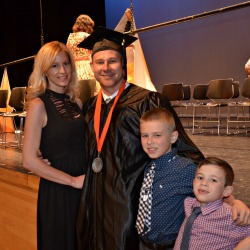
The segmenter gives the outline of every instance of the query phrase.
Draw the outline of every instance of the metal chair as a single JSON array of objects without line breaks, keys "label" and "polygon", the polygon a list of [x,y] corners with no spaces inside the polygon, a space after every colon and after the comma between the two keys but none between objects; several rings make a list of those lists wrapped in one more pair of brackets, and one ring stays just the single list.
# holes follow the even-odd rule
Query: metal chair
[{"label": "metal chair", "polygon": [[7,104],[8,94],[8,90],[4,90],[0,89],[0,109],[5,109],[5,111],[0,110],[2,111],[0,111],[0,115],[1,115],[7,111]]},{"label": "metal chair", "polygon": [[[187,126],[189,127],[189,118],[188,107],[190,107],[191,91],[191,85],[183,85],[183,90],[184,96],[182,100],[178,103],[180,108],[181,108],[180,115],[179,113],[180,118],[186,118],[187,122]],[[185,116],[184,113],[184,109],[185,111]]]},{"label": "metal chair", "polygon": [[234,94],[232,98],[233,99],[238,98],[240,95],[240,86],[239,81],[233,81]]},{"label": "metal chair", "polygon": [[23,138],[24,132],[23,134],[24,130],[24,120],[26,117],[26,111],[23,112],[19,114],[18,113],[18,118],[20,118],[20,125],[19,127],[20,131],[18,140],[18,144],[19,148],[22,148],[23,142]]},{"label": "metal chair", "polygon": [[184,96],[183,100],[186,101],[190,100],[191,96],[191,85],[183,85]]},{"label": "metal chair", "polygon": [[162,94],[167,97],[169,101],[174,102],[178,102],[183,100],[184,96],[183,87],[183,83],[181,82],[179,83],[171,83],[165,84],[163,85]]},{"label": "metal chair", "polygon": [[7,106],[8,94],[8,90],[2,90],[1,88],[0,92],[0,129],[1,141],[2,144],[3,140],[3,135],[4,137],[3,132],[4,131],[3,124],[3,118],[1,118],[2,115],[3,117],[3,115],[7,110]]},{"label": "metal chair", "polygon": [[[240,95],[240,85],[238,81],[235,81],[233,82],[234,94],[231,100],[228,104],[227,122],[227,133],[229,136],[229,127],[230,121],[234,121],[232,120],[238,121],[239,116],[239,112],[238,105],[237,101],[234,101],[234,99],[238,98]],[[238,130],[236,133],[240,132],[239,131],[239,122],[235,128]],[[233,108],[233,113],[232,111]]]},{"label": "metal chair", "polygon": [[20,115],[23,114],[24,110],[25,97],[26,93],[26,87],[16,87],[11,90],[11,93],[9,101],[9,106],[13,108],[12,112],[6,112],[2,115],[3,119],[3,136],[2,145],[3,143],[5,147],[7,147],[6,134],[8,133],[10,133],[5,131],[6,124],[6,120],[7,118],[11,118],[13,120],[14,128],[14,132],[16,141],[12,141],[10,142],[10,146],[14,146],[12,144],[16,142],[19,148],[20,146],[20,136],[22,136],[22,131],[18,130],[16,124],[14,117],[21,118]]},{"label": "metal chair", "polygon": [[187,110],[187,108],[190,103],[189,100],[190,102],[191,96],[191,85],[183,85],[183,90],[184,96],[180,104],[182,104],[180,105],[186,109],[186,115],[188,115]]},{"label": "metal chair", "polygon": [[[250,116],[249,112],[250,104],[250,78],[246,78],[244,81],[243,86],[241,93],[241,96],[246,98],[244,99],[246,100],[238,102],[230,103],[228,107],[229,107],[227,118],[227,135],[231,134],[230,131],[231,127],[230,126],[231,123],[235,123],[238,125],[234,128],[238,129],[233,133],[236,134],[241,133],[240,128],[241,130],[240,124],[242,123],[243,125],[244,133],[248,133],[248,124],[250,121]],[[236,115],[235,117],[231,115],[230,108],[233,108],[231,107],[235,108]],[[241,114],[240,112],[241,109]]]},{"label": "metal chair", "polygon": [[[222,125],[222,121],[221,108],[226,107],[228,107],[228,104],[233,97],[234,95],[234,89],[233,80],[234,79],[231,78],[227,79],[220,79],[210,80],[206,96],[210,99],[210,102],[206,104],[210,109],[209,108],[208,120],[207,122],[211,123],[215,123],[217,128],[217,132],[218,136],[220,133],[220,129]],[[215,114],[212,114],[210,110],[215,109]],[[213,132],[213,128],[211,125],[211,129]]]},{"label": "metal chair", "polygon": [[[194,87],[193,92],[193,96],[194,102],[191,103],[191,105],[193,110],[192,114],[193,112],[192,119],[193,117],[192,132],[194,135],[196,126],[199,130],[199,133],[202,133],[204,128],[203,126],[204,120],[204,118],[206,123],[206,121],[207,115],[206,115],[209,110],[209,107],[207,106],[208,98],[206,95],[208,87],[208,84],[196,84]],[[204,114],[203,110],[205,109],[208,111]],[[200,111],[199,113],[196,111]]]},{"label": "metal chair", "polygon": [[181,82],[179,83],[171,83],[165,84],[163,85],[162,94],[167,97],[170,102],[171,102],[171,106],[175,109],[179,117],[180,115],[178,112],[177,108],[181,107],[181,103],[184,98],[184,96],[183,83]]}]

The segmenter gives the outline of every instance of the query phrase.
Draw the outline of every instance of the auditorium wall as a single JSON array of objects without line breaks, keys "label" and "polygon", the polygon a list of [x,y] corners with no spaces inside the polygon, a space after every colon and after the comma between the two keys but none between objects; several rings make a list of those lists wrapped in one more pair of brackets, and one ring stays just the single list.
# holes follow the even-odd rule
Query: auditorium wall
[{"label": "auditorium wall", "polygon": [[[152,80],[157,90],[161,92],[163,84],[170,82],[181,82],[188,84],[206,83],[211,79],[232,77],[242,85],[245,77],[244,65],[250,56],[249,42],[250,38],[248,23],[250,23],[249,7],[236,10],[183,23],[163,27],[139,33],[142,46]],[[35,55],[41,45],[41,31],[40,0],[14,1],[1,1],[0,6],[1,37],[0,46],[0,64],[24,58]],[[65,42],[76,17],[82,13],[89,14],[96,22],[96,26],[101,25],[113,29],[119,21],[126,8],[130,6],[130,1],[104,0],[87,1],[73,0],[69,2],[42,0],[43,27],[44,41],[58,40]],[[243,2],[238,0],[159,0],[155,1],[149,0],[133,0],[134,14],[137,29],[218,9]],[[27,84],[28,77],[32,69],[33,59],[7,67],[11,86],[21,86]],[[0,77],[3,72],[3,67],[0,67]]]}]

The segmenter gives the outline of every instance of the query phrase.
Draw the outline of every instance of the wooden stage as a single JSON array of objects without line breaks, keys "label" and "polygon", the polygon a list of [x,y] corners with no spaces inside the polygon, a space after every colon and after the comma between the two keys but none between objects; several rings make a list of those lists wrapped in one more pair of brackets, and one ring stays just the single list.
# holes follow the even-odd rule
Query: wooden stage
[{"label": "wooden stage", "polygon": [[[36,250],[36,211],[37,193],[39,182],[39,178],[31,173],[22,168],[22,153],[20,149],[10,147],[6,148],[0,147],[0,226],[0,249],[5,250],[10,249],[21,250],[25,249]],[[235,173],[234,193],[235,197],[242,200],[250,207],[250,187],[249,183],[250,165],[250,159],[249,155],[250,149],[250,134],[234,135],[220,135],[202,134],[192,135],[191,128],[187,128],[187,132],[191,138],[204,154],[206,156],[217,156],[229,162],[234,169]]]}]

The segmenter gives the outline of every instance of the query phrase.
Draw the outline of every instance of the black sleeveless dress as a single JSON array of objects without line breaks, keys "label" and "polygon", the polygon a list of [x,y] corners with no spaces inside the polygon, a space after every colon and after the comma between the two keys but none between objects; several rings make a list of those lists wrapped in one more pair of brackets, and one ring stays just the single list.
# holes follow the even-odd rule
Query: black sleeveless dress
[{"label": "black sleeveless dress", "polygon": [[[41,142],[40,149],[44,158],[49,160],[52,166],[73,176],[78,176],[84,174],[86,170],[86,160],[85,156],[86,152],[84,148],[85,134],[87,128],[81,110],[76,103],[72,103],[67,95],[63,94],[59,94],[50,90],[47,90],[40,98],[44,103],[48,117],[47,124],[42,131]],[[38,231],[38,250],[73,250],[77,249],[76,244],[76,233],[75,226],[81,190],[73,188],[69,186],[59,184],[41,178],[38,197],[38,211],[37,215]]]}]

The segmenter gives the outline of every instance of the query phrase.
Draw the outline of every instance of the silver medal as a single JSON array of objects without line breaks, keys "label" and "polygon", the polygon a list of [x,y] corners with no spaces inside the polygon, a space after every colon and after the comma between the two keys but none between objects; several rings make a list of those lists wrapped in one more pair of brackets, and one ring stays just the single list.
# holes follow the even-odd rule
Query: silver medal
[{"label": "silver medal", "polygon": [[98,158],[95,158],[92,164],[92,167],[93,171],[97,173],[101,171],[103,167],[103,162],[101,158],[100,157],[96,157]]}]

